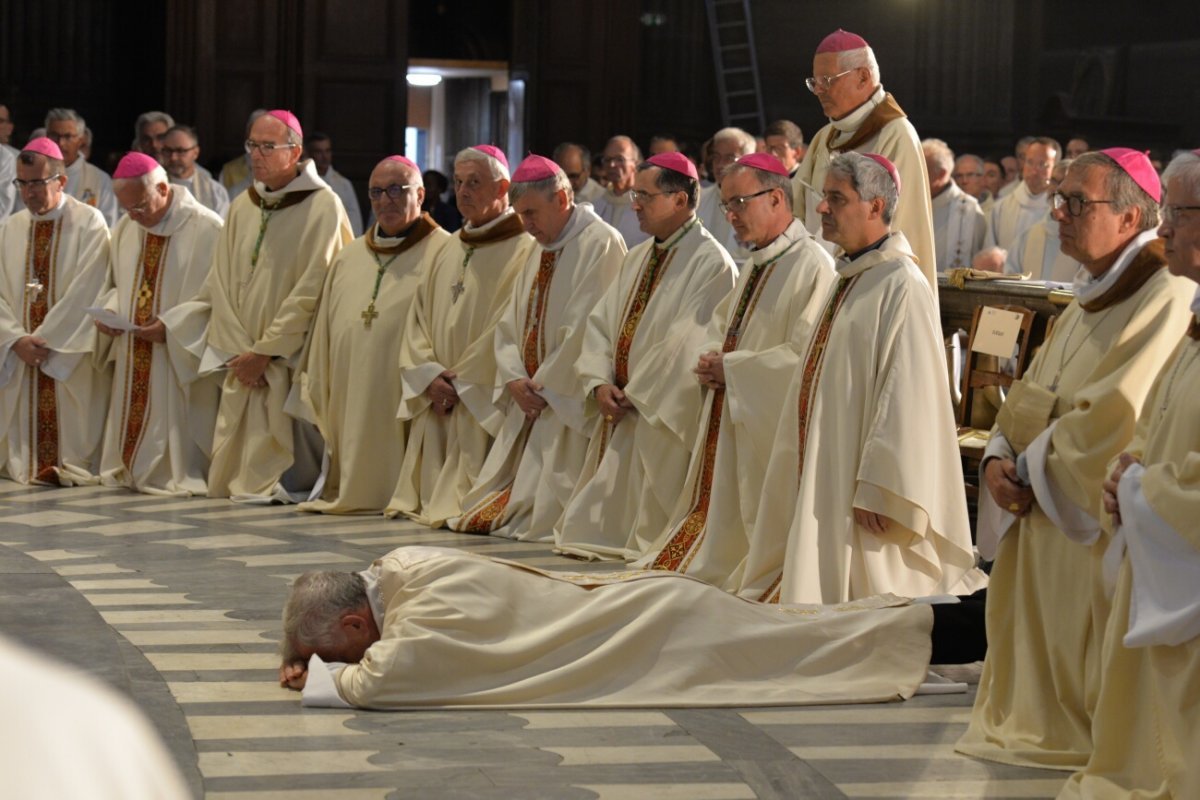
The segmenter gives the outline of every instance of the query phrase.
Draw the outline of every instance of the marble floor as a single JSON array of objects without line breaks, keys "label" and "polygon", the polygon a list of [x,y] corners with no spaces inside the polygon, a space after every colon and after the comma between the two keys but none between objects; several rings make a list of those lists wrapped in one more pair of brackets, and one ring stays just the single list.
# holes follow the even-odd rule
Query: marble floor
[{"label": "marble floor", "polygon": [[276,678],[280,608],[290,579],[311,568],[358,568],[398,545],[423,543],[459,547],[554,569],[588,569],[540,545],[434,531],[380,518],[334,518],[299,514],[288,507],[243,507],[221,500],[152,497],[99,487],[31,488],[0,481],[0,631],[83,667],[135,699],[160,731],[198,797],[244,800],[330,798],[565,798],[719,800],[753,798],[1052,798],[1064,780],[1060,774],[978,762],[953,754],[952,744],[965,727],[973,694],[925,696],[897,704],[748,710],[724,709],[553,712],[445,711],[390,713],[301,709],[298,694],[279,688]]}]

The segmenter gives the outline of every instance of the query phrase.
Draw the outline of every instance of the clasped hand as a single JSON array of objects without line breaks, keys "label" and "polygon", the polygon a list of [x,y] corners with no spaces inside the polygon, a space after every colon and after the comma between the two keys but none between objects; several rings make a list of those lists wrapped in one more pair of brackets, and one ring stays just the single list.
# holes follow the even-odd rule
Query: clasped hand
[{"label": "clasped hand", "polygon": [[721,389],[725,387],[725,376],[723,362],[723,354],[714,351],[710,351],[700,356],[697,367],[693,371],[697,376],[698,381],[705,387],[713,389]]},{"label": "clasped hand", "polygon": [[595,388],[595,397],[601,413],[607,421],[616,424],[635,408],[624,392],[614,384],[605,384]]},{"label": "clasped hand", "polygon": [[449,416],[459,399],[456,390],[451,382],[458,376],[452,370],[445,370],[429,384],[425,392],[431,403],[434,412],[442,416]]},{"label": "clasped hand", "polygon": [[1031,488],[1021,481],[1017,472],[1016,464],[1012,459],[1002,458],[993,458],[988,460],[984,472],[985,483],[997,505],[1018,517],[1023,517],[1029,514],[1034,500],[1034,494]]},{"label": "clasped hand", "polygon": [[543,386],[527,378],[520,378],[506,383],[507,389],[528,420],[532,421],[537,419],[540,415],[541,411],[547,407],[547,403],[538,393],[543,390]]},{"label": "clasped hand", "polygon": [[1122,522],[1119,505],[1118,490],[1120,481],[1128,467],[1136,463],[1140,463],[1139,459],[1127,452],[1120,454],[1117,465],[1108,479],[1102,483],[1102,497],[1104,509],[1113,516],[1114,523],[1119,526]]}]

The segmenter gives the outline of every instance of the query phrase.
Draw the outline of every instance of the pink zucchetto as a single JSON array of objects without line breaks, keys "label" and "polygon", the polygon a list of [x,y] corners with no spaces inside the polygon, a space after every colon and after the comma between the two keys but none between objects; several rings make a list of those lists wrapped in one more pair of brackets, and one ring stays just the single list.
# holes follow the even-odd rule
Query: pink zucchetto
[{"label": "pink zucchetto", "polygon": [[151,172],[160,166],[157,160],[141,152],[129,152],[121,158],[112,176],[115,180],[138,178]]},{"label": "pink zucchetto", "polygon": [[558,165],[552,160],[540,155],[531,154],[522,161],[512,175],[512,182],[534,182],[552,178],[561,171]]},{"label": "pink zucchetto", "polygon": [[498,163],[502,169],[502,173],[505,179],[510,179],[510,172],[509,163],[503,151],[499,148],[493,145],[485,144],[480,144],[471,147],[475,150],[483,153]]},{"label": "pink zucchetto", "polygon": [[416,163],[410,159],[402,155],[394,154],[385,158],[381,163],[390,161],[392,162],[396,162],[409,167],[419,172],[420,170]]},{"label": "pink zucchetto", "polygon": [[665,169],[669,169],[682,174],[693,180],[700,180],[695,164],[683,154],[678,152],[666,152],[649,157],[646,162]]},{"label": "pink zucchetto", "polygon": [[818,46],[816,53],[837,53],[870,47],[862,36],[840,29],[825,37]]},{"label": "pink zucchetto", "polygon": [[303,139],[303,132],[298,119],[292,112],[282,109],[276,109],[266,112],[267,116],[271,116],[282,122],[299,137]]},{"label": "pink zucchetto", "polygon": [[1114,160],[1120,168],[1128,174],[1139,187],[1157,203],[1161,202],[1162,192],[1161,180],[1146,153],[1123,147],[1114,147],[1099,151]]},{"label": "pink zucchetto", "polygon": [[761,152],[758,152],[739,157],[735,163],[787,177],[789,173],[779,159],[770,153]]},{"label": "pink zucchetto", "polygon": [[862,153],[861,155],[871,159],[882,166],[888,172],[894,183],[898,194],[901,190],[901,180],[896,166],[888,159],[881,155],[873,153]]},{"label": "pink zucchetto", "polygon": [[31,152],[40,154],[52,159],[61,160],[65,160],[60,147],[52,140],[44,136],[32,139],[22,148],[22,152]]}]

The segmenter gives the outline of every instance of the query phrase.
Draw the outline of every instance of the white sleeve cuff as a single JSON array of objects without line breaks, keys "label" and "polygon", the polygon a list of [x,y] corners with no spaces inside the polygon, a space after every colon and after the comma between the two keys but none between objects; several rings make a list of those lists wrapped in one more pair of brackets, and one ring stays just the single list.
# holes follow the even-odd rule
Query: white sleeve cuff
[{"label": "white sleeve cuff", "polygon": [[335,677],[347,664],[336,662],[326,663],[318,655],[313,654],[309,661],[306,681],[302,694],[302,707],[347,708],[354,707],[342,699],[336,688]]},{"label": "white sleeve cuff", "polygon": [[1126,647],[1159,645],[1176,646],[1200,636],[1200,596],[1195,592],[1196,579],[1200,572],[1200,554],[1146,503],[1141,484],[1145,471],[1141,464],[1132,464],[1126,470],[1118,486],[1118,499],[1121,512],[1123,537],[1132,573],[1132,587],[1130,599],[1129,627],[1123,641]]},{"label": "white sleeve cuff", "polygon": [[1051,477],[1046,470],[1046,464],[1049,454],[1051,437],[1058,421],[1054,421],[1034,439],[1024,453],[1029,473],[1029,480],[1038,504],[1052,524],[1071,540],[1084,545],[1093,545],[1100,536],[1099,521],[1087,510],[1077,506],[1055,486]]}]

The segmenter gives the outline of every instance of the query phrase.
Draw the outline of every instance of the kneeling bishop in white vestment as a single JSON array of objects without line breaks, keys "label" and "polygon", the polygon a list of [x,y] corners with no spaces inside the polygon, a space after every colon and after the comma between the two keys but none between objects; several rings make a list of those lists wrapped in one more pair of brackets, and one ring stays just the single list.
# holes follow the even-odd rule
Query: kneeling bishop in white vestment
[{"label": "kneeling bishop in white vestment", "polygon": [[837,279],[793,379],[766,474],[762,498],[739,591],[744,597],[774,602],[838,602],[889,592],[911,596],[972,592],[984,579],[975,569],[956,432],[948,391],[940,323],[933,298],[902,233],[889,229],[899,192],[899,176],[891,162],[876,154],[846,153],[834,159],[824,181],[824,198],[818,206],[825,238],[838,244]]},{"label": "kneeling bishop in white vestment", "polygon": [[102,305],[121,321],[96,321],[101,341],[96,351],[115,367],[99,472],[102,483],[154,494],[204,495],[220,384],[212,377],[198,377],[199,355],[205,330],[192,315],[172,313],[177,306],[195,296],[206,279],[222,228],[222,218],[200,204],[185,187],[171,185],[164,169],[150,156],[132,151],[121,160],[114,174],[114,192],[125,213],[112,231],[112,285]]},{"label": "kneeling bishop in white vestment", "polygon": [[586,557],[630,559],[640,557],[666,530],[685,481],[704,396],[691,371],[715,307],[731,290],[737,274],[731,258],[694,215],[699,184],[695,166],[679,152],[654,155],[637,168],[633,206],[650,239],[628,251],[619,276],[589,315],[577,369],[586,397],[599,408],[583,472],[554,535],[563,552]]},{"label": "kneeling bishop in white vestment", "polygon": [[576,205],[567,175],[553,160],[532,154],[515,171],[509,193],[514,207],[539,245],[530,253],[495,332],[497,378],[494,392],[497,407],[506,412],[504,421],[475,485],[463,500],[463,514],[447,522],[452,530],[495,534],[524,540],[549,541],[583,467],[595,410],[584,402],[586,393],[575,370],[588,314],[616,277],[626,251],[621,234],[598,218],[589,205]]},{"label": "kneeling bishop in white vestment", "polygon": [[381,160],[371,173],[368,192],[377,223],[339,252],[327,274],[297,384],[300,406],[295,412],[315,423],[324,441],[327,466],[321,497],[298,505],[300,511],[350,514],[381,513],[392,496],[404,457],[408,423],[395,415],[403,393],[397,362],[410,307],[425,269],[452,237],[421,211],[425,191],[418,166],[404,156],[394,155]]},{"label": "kneeling bishop in white vestment", "polygon": [[109,231],[100,212],[66,194],[62,152],[49,138],[40,137],[30,141],[18,156],[17,179],[25,209],[10,216],[0,228],[0,263],[4,272],[0,290],[0,438],[0,470],[8,478],[23,483],[65,484],[94,483],[105,422],[110,379],[106,364],[97,368],[92,359],[96,332],[84,309],[97,305],[109,274]]},{"label": "kneeling bishop in white vestment", "polygon": [[390,518],[401,514],[431,527],[440,527],[461,514],[463,499],[479,475],[494,437],[500,432],[504,417],[493,401],[496,375],[495,329],[509,302],[515,281],[536,244],[507,200],[510,175],[505,153],[491,145],[483,144],[461,150],[455,158],[454,179],[457,202],[467,222],[429,264],[419,280],[405,327],[398,360],[402,390],[397,417],[410,423],[401,471],[385,513]]},{"label": "kneeling bishop in white vestment", "polygon": [[749,535],[757,516],[765,472],[788,387],[836,277],[832,258],[792,214],[791,181],[781,162],[769,153],[746,154],[724,172],[720,189],[723,208],[739,240],[753,245],[752,255],[743,263],[735,289],[718,305],[709,324],[706,343],[701,349],[696,374],[707,391],[686,481],[673,514],[673,524],[635,566],[681,571],[732,591],[738,590]]}]

